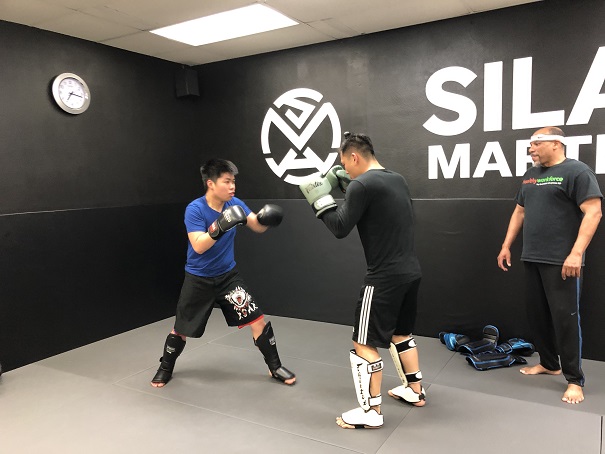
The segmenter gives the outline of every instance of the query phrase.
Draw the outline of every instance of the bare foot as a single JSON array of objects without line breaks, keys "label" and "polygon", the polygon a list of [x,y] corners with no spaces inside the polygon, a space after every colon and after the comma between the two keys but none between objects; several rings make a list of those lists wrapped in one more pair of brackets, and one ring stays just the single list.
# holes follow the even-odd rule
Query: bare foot
[{"label": "bare foot", "polygon": [[[383,418],[380,412],[380,406],[373,406],[368,412],[364,412],[364,410],[359,407],[344,413],[335,419],[338,426],[344,429],[356,429],[358,428],[375,429],[382,427],[383,423]],[[344,422],[345,417],[352,422],[351,424]]]},{"label": "bare foot", "polygon": [[413,406],[418,407],[422,407],[426,404],[426,400],[422,400],[416,403],[412,403]]},{"label": "bare foot", "polygon": [[561,370],[551,370],[544,368],[541,364],[537,364],[537,365],[529,367],[525,367],[520,369],[520,372],[525,375],[537,375],[542,374],[555,375],[559,375],[561,374]]},{"label": "bare foot", "polygon": [[156,388],[160,388],[165,386],[167,384],[165,383],[157,383],[151,382],[151,386]]},{"label": "bare foot", "polygon": [[345,429],[355,429],[355,426],[350,425],[344,422],[341,417],[337,417],[336,420],[337,425]]},{"label": "bare foot", "polygon": [[562,397],[562,401],[571,404],[578,404],[584,400],[583,389],[578,385],[573,384],[569,384],[566,391]]}]

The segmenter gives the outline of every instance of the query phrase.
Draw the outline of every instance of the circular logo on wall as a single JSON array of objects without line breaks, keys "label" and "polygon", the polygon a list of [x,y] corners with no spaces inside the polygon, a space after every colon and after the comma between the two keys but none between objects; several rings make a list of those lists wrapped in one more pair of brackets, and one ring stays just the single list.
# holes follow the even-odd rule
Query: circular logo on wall
[{"label": "circular logo on wall", "polygon": [[288,183],[295,185],[301,184],[307,176],[317,172],[326,173],[336,161],[341,138],[341,128],[338,116],[332,104],[328,102],[322,103],[323,95],[315,90],[304,88],[298,88],[286,92],[276,99],[265,115],[261,135],[261,145],[266,162],[274,173]]}]

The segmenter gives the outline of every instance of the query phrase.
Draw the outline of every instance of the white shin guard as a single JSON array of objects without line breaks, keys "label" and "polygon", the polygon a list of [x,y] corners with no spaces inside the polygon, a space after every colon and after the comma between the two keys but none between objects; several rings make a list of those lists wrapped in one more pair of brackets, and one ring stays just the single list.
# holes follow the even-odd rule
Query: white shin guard
[{"label": "white shin guard", "polygon": [[362,409],[367,412],[373,406],[381,405],[382,400],[381,395],[375,396],[374,397],[370,395],[370,383],[372,374],[381,371],[383,368],[383,361],[380,359],[374,362],[370,362],[356,354],[354,350],[350,350],[350,359],[353,377],[358,401]]},{"label": "white shin guard", "polygon": [[408,384],[402,364],[399,355],[396,345],[391,342],[390,345],[389,350],[397,372],[402,382],[403,386],[407,386]]},{"label": "white shin guard", "polygon": [[416,343],[413,337],[410,336],[410,338],[397,344],[391,343],[389,349],[398,374],[403,384],[389,391],[389,395],[411,404],[415,404],[425,399],[426,395],[425,389],[421,387],[421,392],[417,393],[408,385],[411,383],[419,383],[422,379],[422,374],[420,370],[410,373],[405,373],[405,370],[401,361],[400,354],[413,349],[416,348]]},{"label": "white shin guard", "polygon": [[402,400],[410,404],[415,404],[426,399],[426,393],[422,386],[420,393],[416,393],[412,388],[408,386],[401,385],[395,388],[394,388],[389,391],[389,395],[397,399]]},{"label": "white shin guard", "polygon": [[342,414],[341,418],[343,422],[355,428],[378,428],[382,427],[384,423],[384,416],[372,409],[365,411],[361,408],[358,407]]}]

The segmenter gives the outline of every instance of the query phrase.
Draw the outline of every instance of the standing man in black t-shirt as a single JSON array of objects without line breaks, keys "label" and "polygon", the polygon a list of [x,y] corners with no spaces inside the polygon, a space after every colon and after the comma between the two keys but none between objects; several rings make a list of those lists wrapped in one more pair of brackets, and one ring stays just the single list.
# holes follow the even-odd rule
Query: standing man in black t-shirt
[{"label": "standing man in black t-shirt", "polygon": [[534,342],[540,355],[540,363],[532,367],[521,368],[521,373],[528,375],[546,374],[555,375],[563,374],[569,384],[561,400],[571,404],[579,403],[584,400],[583,388],[585,379],[581,366],[581,333],[579,309],[584,254],[600,222],[602,196],[594,172],[584,163],[565,157],[563,130],[555,127],[548,127],[537,130],[531,138],[529,151],[535,165],[524,174],[521,188],[516,197],[517,205],[511,217],[506,236],[497,259],[499,267],[505,271],[511,264],[510,247],[519,232],[523,227],[523,247],[521,259],[524,263],[526,274],[526,291],[528,319],[535,334]]},{"label": "standing man in black t-shirt", "polygon": [[[341,166],[334,166],[324,178],[317,173],[299,186],[317,215],[337,238],[344,238],[357,226],[367,264],[367,272],[356,308],[353,338],[354,350],[350,350],[350,359],[359,407],[344,413],[336,420],[341,428],[380,428],[383,424],[383,416],[380,411],[382,371],[383,363],[377,348],[389,348],[403,384],[389,391],[390,396],[416,406],[425,405],[425,392],[422,386],[417,349],[412,334],[416,317],[417,297],[421,276],[420,266],[414,250],[413,208],[407,183],[401,175],[386,169],[377,161],[371,140],[367,135],[346,133],[340,149]],[[329,192],[337,187],[347,192],[343,206],[338,207]]]}]

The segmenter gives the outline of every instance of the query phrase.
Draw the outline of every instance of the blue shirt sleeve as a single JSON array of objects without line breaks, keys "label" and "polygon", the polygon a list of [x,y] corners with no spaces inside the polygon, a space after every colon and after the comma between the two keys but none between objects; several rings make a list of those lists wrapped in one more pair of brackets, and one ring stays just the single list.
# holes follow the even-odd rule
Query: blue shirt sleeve
[{"label": "blue shirt sleeve", "polygon": [[207,227],[209,224],[203,215],[202,210],[200,205],[195,203],[190,203],[187,207],[185,213],[185,222],[187,233],[200,231],[203,232],[207,231]]}]

